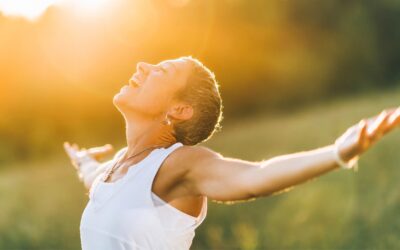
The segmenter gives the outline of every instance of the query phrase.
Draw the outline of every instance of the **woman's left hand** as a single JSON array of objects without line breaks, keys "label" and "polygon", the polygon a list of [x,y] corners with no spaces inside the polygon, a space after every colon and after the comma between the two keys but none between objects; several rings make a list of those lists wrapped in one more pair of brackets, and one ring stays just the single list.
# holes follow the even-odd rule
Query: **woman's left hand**
[{"label": "woman's left hand", "polygon": [[400,107],[397,108],[389,109],[383,111],[378,115],[367,119],[363,119],[358,123],[346,130],[346,132],[337,139],[339,153],[341,157],[344,161],[348,161],[361,154],[367,150],[375,143],[379,140],[385,135],[396,128],[400,126]]}]

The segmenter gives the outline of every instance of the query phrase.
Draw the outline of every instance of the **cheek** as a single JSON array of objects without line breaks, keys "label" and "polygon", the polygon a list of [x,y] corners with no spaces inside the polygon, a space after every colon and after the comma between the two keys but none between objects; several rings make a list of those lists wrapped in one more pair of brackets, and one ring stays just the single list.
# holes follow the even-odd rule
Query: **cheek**
[{"label": "cheek", "polygon": [[171,94],[169,90],[165,88],[157,86],[157,87],[148,88],[147,89],[145,85],[141,93],[138,94],[138,97],[144,101],[146,102],[150,102],[156,104],[163,104],[169,101]]}]

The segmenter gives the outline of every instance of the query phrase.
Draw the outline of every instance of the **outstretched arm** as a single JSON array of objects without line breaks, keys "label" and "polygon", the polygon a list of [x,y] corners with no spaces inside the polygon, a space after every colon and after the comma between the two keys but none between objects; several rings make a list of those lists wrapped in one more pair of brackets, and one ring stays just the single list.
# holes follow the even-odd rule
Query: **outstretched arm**
[{"label": "outstretched arm", "polygon": [[[204,195],[213,200],[227,203],[236,201],[249,200],[262,196],[267,196],[287,190],[300,183],[305,182],[339,167],[334,154],[334,144],[322,148],[274,157],[266,161],[254,162],[225,157],[205,147],[197,147],[187,154],[188,160],[182,159],[181,162],[190,162],[183,180],[184,185],[189,195]],[[343,160],[348,161],[364,152],[379,139],[400,124],[400,108],[384,111],[378,116],[368,119],[364,119],[354,126],[350,128],[338,139],[340,156]]]},{"label": "outstretched arm", "polygon": [[81,149],[75,144],[71,145],[67,142],[64,143],[64,148],[73,165],[77,171],[78,177],[83,183],[86,188],[89,190],[95,178],[106,170],[107,165],[97,161],[113,151],[113,147],[108,144],[100,147],[96,147],[88,149],[83,148]]}]

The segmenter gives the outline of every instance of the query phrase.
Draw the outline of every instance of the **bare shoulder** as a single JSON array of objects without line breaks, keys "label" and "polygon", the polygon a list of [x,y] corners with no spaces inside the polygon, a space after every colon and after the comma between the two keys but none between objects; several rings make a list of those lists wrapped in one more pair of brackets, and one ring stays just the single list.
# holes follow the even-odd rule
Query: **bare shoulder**
[{"label": "bare shoulder", "polygon": [[184,145],[174,150],[167,158],[163,169],[162,167],[160,173],[165,178],[162,182],[165,187],[165,190],[170,190],[170,196],[175,197],[191,196],[195,193],[194,180],[201,176],[207,175],[207,166],[212,166],[212,160],[223,158],[221,154],[207,147],[198,145]]},{"label": "bare shoulder", "polygon": [[196,145],[192,146],[184,145],[174,150],[166,159],[155,178],[154,191],[164,197],[168,197],[170,199],[192,195],[190,184],[188,181],[188,176],[196,175],[195,172],[203,172],[195,170],[200,168],[200,166],[204,165],[207,159],[212,159],[220,156],[220,154],[206,147]]},{"label": "bare shoulder", "polygon": [[221,154],[207,147],[198,145],[183,145],[172,152],[165,161],[166,169],[175,181],[181,181],[189,175],[193,174],[198,170],[205,169],[201,167],[208,164],[214,159],[222,158]]},{"label": "bare shoulder", "polygon": [[199,145],[187,146],[189,145],[184,145],[177,149],[176,148],[176,152],[170,156],[173,158],[174,165],[181,167],[183,169],[188,170],[190,170],[186,168],[190,168],[196,165],[204,164],[206,161],[218,158],[222,158],[221,154],[207,147]]},{"label": "bare shoulder", "polygon": [[224,158],[221,154],[207,147],[199,145],[184,145],[176,149],[171,156],[168,165],[170,165],[172,170],[175,174],[174,173],[174,177],[180,181],[186,182],[203,175],[207,175],[207,166],[212,167],[216,160]]},{"label": "bare shoulder", "polygon": [[181,151],[188,156],[194,157],[192,156],[199,157],[217,157],[221,155],[221,154],[207,147],[200,145],[192,145],[194,146],[182,145],[184,146],[180,147]]}]

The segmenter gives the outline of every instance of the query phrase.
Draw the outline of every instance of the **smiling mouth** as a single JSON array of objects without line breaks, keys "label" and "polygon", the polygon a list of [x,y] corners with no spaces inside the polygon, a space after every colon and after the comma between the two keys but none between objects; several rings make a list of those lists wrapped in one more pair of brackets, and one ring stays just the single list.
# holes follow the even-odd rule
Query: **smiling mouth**
[{"label": "smiling mouth", "polygon": [[136,88],[140,87],[140,85],[136,79],[132,78],[132,80],[131,78],[128,84],[130,86],[134,88]]},{"label": "smiling mouth", "polygon": [[132,83],[131,81],[129,85],[135,88],[138,88],[139,86],[137,83],[132,81]]}]

